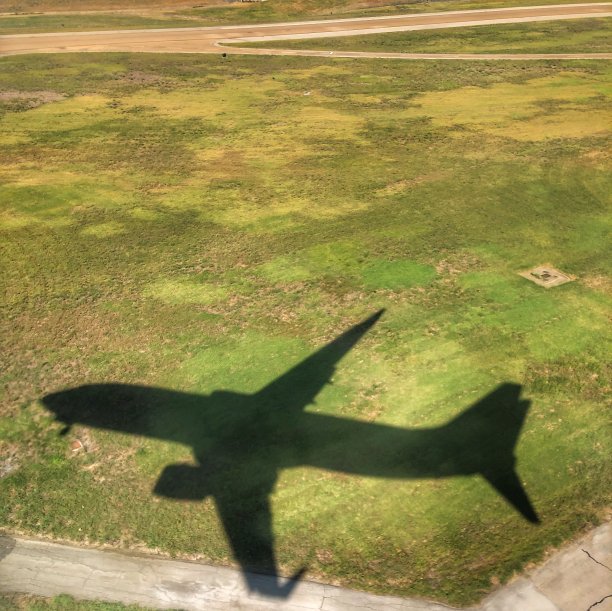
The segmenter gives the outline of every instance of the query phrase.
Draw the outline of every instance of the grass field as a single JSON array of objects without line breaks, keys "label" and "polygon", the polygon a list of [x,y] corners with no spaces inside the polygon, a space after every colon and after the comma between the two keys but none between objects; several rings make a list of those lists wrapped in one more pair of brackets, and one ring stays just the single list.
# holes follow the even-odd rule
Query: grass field
[{"label": "grass field", "polygon": [[[572,3],[572,0],[539,0],[535,2],[528,0],[436,0],[429,2],[420,1],[360,0],[270,0],[262,3],[197,2],[195,7],[187,7],[183,1],[173,6],[169,1],[166,6],[138,0],[129,4],[122,2],[94,0],[90,2],[70,0],[13,0],[0,17],[0,35],[33,32],[99,30],[134,28],[191,27],[227,24],[277,22],[306,19],[320,19],[458,10]],[[101,9],[123,8],[130,11],[86,12],[94,8]],[[43,11],[57,11],[61,14],[35,14]],[[64,11],[83,11],[71,14]]]},{"label": "grass field", "polygon": [[332,38],[244,43],[233,45],[269,48],[314,49],[341,51],[363,51],[429,53],[500,53],[608,52],[612,51],[612,19],[607,18],[496,25],[422,31],[418,31]]},{"label": "grass field", "polygon": [[64,595],[56,596],[50,599],[41,597],[20,595],[0,595],[0,610],[3,611],[147,611],[143,607],[132,605],[127,606],[121,604],[76,600],[70,596]]},{"label": "grass field", "polygon": [[[93,541],[227,564],[233,561],[212,501],[178,502],[151,495],[155,482],[166,465],[191,460],[186,446],[78,427],[63,438],[39,400],[47,393],[88,383],[124,382],[204,394],[220,389],[253,392],[355,323],[384,306],[387,313],[341,363],[332,385],[325,388],[309,411],[409,428],[441,425],[504,382],[519,383],[533,404],[517,448],[518,469],[542,522],[532,527],[478,477],[395,481],[298,468],[282,472],[272,500],[278,559],[288,574],[306,563],[309,577],[373,591],[432,597],[454,603],[471,603],[545,552],[604,519],[610,499],[609,372],[610,256],[606,256],[610,224],[609,62],[463,63],[109,54],[2,58],[0,74],[0,264],[2,268],[0,443],[0,524],[6,530],[86,542]],[[551,263],[578,278],[572,283],[546,291],[516,274],[538,263]],[[75,437],[88,451],[71,452]]]}]

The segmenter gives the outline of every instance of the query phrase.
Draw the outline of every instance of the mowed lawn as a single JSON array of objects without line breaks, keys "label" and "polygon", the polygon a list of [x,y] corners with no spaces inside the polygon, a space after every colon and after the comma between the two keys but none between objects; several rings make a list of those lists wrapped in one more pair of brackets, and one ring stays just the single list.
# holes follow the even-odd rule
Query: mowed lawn
[{"label": "mowed lawn", "polygon": [[[383,317],[339,364],[333,383],[323,390],[309,411],[409,428],[441,425],[505,382],[520,384],[532,405],[516,450],[518,470],[542,523],[530,525],[479,477],[393,481],[300,467],[281,472],[272,500],[277,555],[285,573],[308,565],[307,578],[374,591],[431,597],[453,603],[472,603],[544,553],[604,519],[610,498],[609,369],[610,312],[609,199],[611,187],[609,127],[610,63],[600,62],[462,63],[108,54],[3,58],[0,62],[0,263],[2,270],[0,449],[0,524],[6,531],[155,551],[229,565],[233,560],[213,502],[179,502],[153,496],[152,489],[165,466],[190,460],[189,447],[77,426],[64,437],[40,402],[44,394],[88,383],[124,382],[204,394],[221,389],[252,393],[377,309],[387,308]],[[517,275],[536,264],[553,264],[577,279],[548,291]],[[78,438],[88,451],[70,450]]]}]

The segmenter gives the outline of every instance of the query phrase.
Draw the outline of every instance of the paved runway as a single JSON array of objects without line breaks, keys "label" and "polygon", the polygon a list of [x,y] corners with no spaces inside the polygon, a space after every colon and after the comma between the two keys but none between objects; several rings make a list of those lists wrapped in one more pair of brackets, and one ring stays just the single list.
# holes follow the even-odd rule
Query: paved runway
[{"label": "paved runway", "polygon": [[115,52],[197,53],[353,57],[412,59],[575,59],[588,58],[612,59],[612,53],[490,54],[447,54],[342,52],[224,47],[223,43],[234,43],[286,39],[316,38],[480,25],[588,18],[612,16],[612,3],[590,3],[434,13],[271,24],[185,28],[25,34],[0,36],[0,55],[67,52]]}]

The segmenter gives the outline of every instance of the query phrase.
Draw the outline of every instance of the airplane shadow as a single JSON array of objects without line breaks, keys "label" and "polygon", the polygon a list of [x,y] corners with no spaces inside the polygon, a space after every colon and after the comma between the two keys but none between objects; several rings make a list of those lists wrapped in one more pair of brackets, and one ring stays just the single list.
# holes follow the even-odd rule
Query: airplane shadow
[{"label": "airplane shadow", "polygon": [[333,375],[338,362],[380,318],[382,310],[347,331],[253,395],[222,391],[199,395],[158,388],[120,384],[87,385],[47,395],[42,402],[64,425],[63,434],[75,423],[181,443],[192,447],[197,465],[169,465],[162,472],[153,493],[170,499],[197,500],[213,497],[236,560],[251,591],[278,598],[288,597],[305,569],[301,569],[289,580],[279,578],[275,554],[270,497],[281,469],[306,465],[349,474],[399,479],[481,475],[527,520],[536,524],[539,519],[516,473],[514,450],[530,403],[520,399],[521,386],[505,383],[447,423],[435,428],[407,429],[304,411]]}]

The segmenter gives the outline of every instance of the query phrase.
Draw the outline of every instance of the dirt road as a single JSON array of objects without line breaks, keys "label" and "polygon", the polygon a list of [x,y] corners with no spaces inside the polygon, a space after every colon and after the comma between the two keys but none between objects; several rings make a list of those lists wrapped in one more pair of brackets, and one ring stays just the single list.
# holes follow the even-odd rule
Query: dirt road
[{"label": "dirt road", "polygon": [[612,3],[577,4],[463,11],[423,14],[255,25],[84,32],[70,32],[0,36],[0,55],[66,52],[103,52],[115,51],[171,53],[213,53],[271,55],[288,55],[414,59],[554,59],[595,58],[612,59],[612,53],[532,54],[439,54],[343,52],[225,47],[224,43],[234,43],[286,39],[317,38],[467,26],[612,16]]}]

